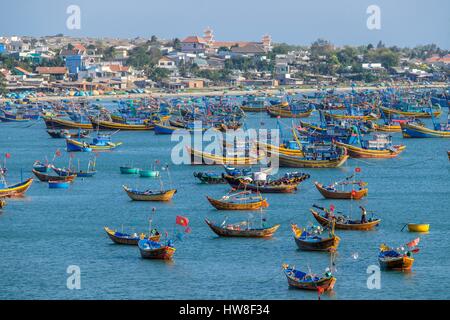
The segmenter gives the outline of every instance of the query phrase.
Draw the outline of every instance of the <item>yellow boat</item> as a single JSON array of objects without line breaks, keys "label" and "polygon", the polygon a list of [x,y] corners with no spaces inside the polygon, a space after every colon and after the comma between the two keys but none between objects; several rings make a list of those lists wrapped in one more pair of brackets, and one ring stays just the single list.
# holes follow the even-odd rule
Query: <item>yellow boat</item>
[{"label": "yellow boat", "polygon": [[265,153],[260,153],[258,157],[227,157],[196,150],[186,146],[187,151],[191,154],[191,164],[224,165],[222,164],[235,165],[255,165],[266,157]]},{"label": "yellow boat", "polygon": [[68,120],[60,119],[52,117],[44,117],[44,121],[48,129],[93,129],[93,127],[91,123],[80,123]]},{"label": "yellow boat", "polygon": [[343,147],[347,149],[349,155],[354,158],[393,158],[398,156],[406,147],[405,145],[394,145],[392,149],[375,150],[373,149],[365,149],[360,147],[339,142],[336,141],[335,144],[339,146]]},{"label": "yellow boat", "polygon": [[[405,117],[426,118],[430,118],[431,114],[428,112],[421,112],[407,111],[403,111],[399,110],[380,106],[379,109],[382,111],[387,115],[391,115],[393,114],[397,115],[401,115]],[[433,112],[433,116],[435,117],[439,117],[441,115],[442,111],[441,107],[437,107],[439,108],[437,110]]]},{"label": "yellow boat", "polygon": [[313,109],[308,110],[304,112],[295,113],[291,111],[288,107],[284,106],[285,105],[281,106],[275,105],[277,106],[273,106],[267,107],[267,112],[271,117],[290,118],[305,118],[310,116],[313,111]]},{"label": "yellow boat", "polygon": [[140,131],[153,130],[154,128],[154,124],[149,120],[146,122],[142,124],[129,124],[109,121],[94,119],[96,118],[91,117],[90,119],[92,124],[92,127],[97,130],[115,130],[136,131]]},{"label": "yellow boat", "polygon": [[329,112],[323,112],[325,118],[331,118],[339,120],[345,119],[352,120],[361,120],[365,121],[370,120],[376,120],[380,117],[379,116],[374,114],[368,115],[351,115],[337,114],[333,114]]},{"label": "yellow boat", "polygon": [[296,156],[302,156],[304,155],[302,151],[303,150],[298,150],[286,148],[285,149],[284,145],[276,146],[271,144],[267,144],[262,142],[258,142],[259,147],[269,153],[272,151],[275,153],[279,153],[287,155]]},{"label": "yellow boat", "polygon": [[428,224],[418,224],[410,223],[406,226],[408,226],[408,231],[413,232],[428,232],[430,227],[430,225]]},{"label": "yellow boat", "polygon": [[401,132],[402,130],[400,124],[390,125],[392,124],[387,124],[381,125],[375,124],[375,131],[386,132]]},{"label": "yellow boat", "polygon": [[30,178],[29,179],[11,186],[5,186],[0,189],[0,197],[12,197],[21,196],[28,190],[31,185],[34,179]]}]

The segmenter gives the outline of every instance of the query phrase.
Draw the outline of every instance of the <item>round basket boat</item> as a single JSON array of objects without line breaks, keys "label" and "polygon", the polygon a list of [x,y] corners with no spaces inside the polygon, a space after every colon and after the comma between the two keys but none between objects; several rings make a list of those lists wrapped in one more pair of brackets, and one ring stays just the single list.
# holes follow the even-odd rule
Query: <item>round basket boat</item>
[{"label": "round basket boat", "polygon": [[428,224],[419,224],[409,223],[408,226],[408,231],[411,232],[428,232],[430,227],[430,225]]}]

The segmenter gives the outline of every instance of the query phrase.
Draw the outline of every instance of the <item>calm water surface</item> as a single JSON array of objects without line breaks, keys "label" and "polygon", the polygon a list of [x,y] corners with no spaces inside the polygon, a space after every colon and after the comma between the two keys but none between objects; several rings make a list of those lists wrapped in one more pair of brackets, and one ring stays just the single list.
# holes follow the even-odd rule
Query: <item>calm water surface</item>
[{"label": "calm water surface", "polygon": [[[407,150],[397,159],[360,161],[351,159],[340,169],[302,170],[311,174],[311,178],[303,183],[296,194],[267,195],[270,205],[265,211],[270,222],[282,224],[274,239],[234,239],[218,238],[204,223],[205,216],[219,222],[227,215],[231,223],[247,219],[249,213],[233,212],[221,213],[212,208],[206,199],[206,195],[219,197],[230,189],[224,185],[200,185],[193,176],[193,171],[208,170],[220,172],[222,168],[179,165],[170,167],[171,180],[163,173],[165,185],[171,184],[179,190],[171,203],[149,203],[131,202],[120,186],[124,184],[141,188],[159,188],[158,180],[120,174],[118,166],[132,162],[137,166],[148,166],[158,159],[164,164],[170,162],[170,136],[157,136],[152,132],[120,132],[113,137],[124,144],[113,152],[100,154],[97,160],[98,173],[94,178],[79,179],[67,190],[49,190],[47,184],[35,181],[24,199],[10,201],[0,214],[0,299],[303,299],[317,299],[317,294],[289,289],[281,268],[282,263],[294,264],[301,269],[322,273],[330,262],[329,254],[298,251],[290,231],[290,221],[304,226],[314,220],[308,210],[313,203],[326,206],[334,203],[337,209],[359,215],[358,203],[324,200],[313,186],[314,180],[329,183],[351,174],[356,166],[362,167],[362,176],[369,184],[369,197],[359,202],[370,211],[375,211],[383,221],[375,232],[338,232],[342,240],[336,260],[336,282],[334,293],[324,295],[326,299],[450,299],[450,292],[446,289],[450,283],[450,250],[448,209],[450,205],[449,164],[446,153],[450,148],[450,141],[443,139],[405,140],[395,133],[395,141],[407,144]],[[64,140],[49,138],[42,121],[33,125],[0,123],[0,154],[11,153],[8,164],[10,184],[19,181],[23,169],[23,178],[30,177],[33,160],[51,158],[57,148],[64,149]],[[176,244],[177,249],[173,262],[142,260],[137,247],[113,245],[103,230],[103,226],[139,231],[147,230],[153,206],[156,210],[153,221],[159,230],[173,232],[175,215],[183,215],[189,217],[192,233]],[[369,290],[366,286],[368,265],[377,265],[378,246],[383,242],[393,246],[401,245],[418,236],[401,230],[406,222],[431,223],[431,233],[421,235],[420,250],[411,273],[382,272],[381,290]],[[78,265],[81,270],[81,290],[69,290],[66,286],[68,265]],[[274,128],[277,121],[256,113],[248,119],[246,126]],[[92,155],[77,153],[74,161],[86,165]],[[68,158],[65,152],[56,161],[57,166],[67,165]]]}]

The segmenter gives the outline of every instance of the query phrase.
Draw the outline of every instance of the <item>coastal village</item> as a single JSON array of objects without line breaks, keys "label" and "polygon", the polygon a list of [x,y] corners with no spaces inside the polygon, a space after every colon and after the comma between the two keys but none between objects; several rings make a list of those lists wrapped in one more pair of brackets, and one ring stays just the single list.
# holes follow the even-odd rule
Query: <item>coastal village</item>
[{"label": "coastal village", "polygon": [[386,86],[445,82],[450,77],[450,53],[434,45],[427,45],[410,48],[387,47],[383,42],[355,47],[347,46],[339,47],[321,38],[306,47],[274,42],[270,35],[262,35],[260,39],[249,41],[224,41],[215,38],[213,29],[209,27],[204,30],[202,35],[188,35],[182,39],[163,40],[157,37],[126,39],[98,38],[75,38],[62,35],[46,36],[36,38],[24,36],[0,36],[0,96],[6,97],[50,95],[79,96],[160,92],[171,93],[206,91],[213,89],[228,90],[253,90],[283,88],[315,88],[323,86],[351,86],[372,84],[378,86]]}]

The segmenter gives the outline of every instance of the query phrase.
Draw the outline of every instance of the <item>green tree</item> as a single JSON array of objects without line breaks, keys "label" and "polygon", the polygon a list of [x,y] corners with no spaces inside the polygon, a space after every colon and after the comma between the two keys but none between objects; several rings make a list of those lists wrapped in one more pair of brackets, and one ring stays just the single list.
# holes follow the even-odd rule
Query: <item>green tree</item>
[{"label": "green tree", "polygon": [[9,91],[6,88],[6,80],[3,74],[1,72],[0,74],[0,95],[4,95]]},{"label": "green tree", "polygon": [[159,82],[163,80],[168,78],[170,74],[170,72],[168,69],[156,67],[152,67],[154,68],[149,68],[148,73],[148,77],[152,80],[156,82]]}]

